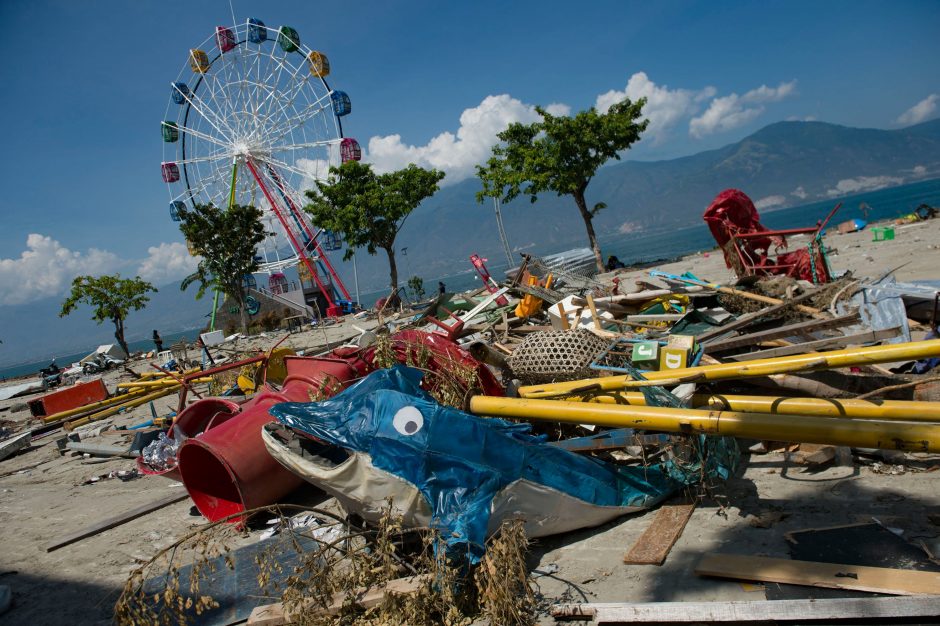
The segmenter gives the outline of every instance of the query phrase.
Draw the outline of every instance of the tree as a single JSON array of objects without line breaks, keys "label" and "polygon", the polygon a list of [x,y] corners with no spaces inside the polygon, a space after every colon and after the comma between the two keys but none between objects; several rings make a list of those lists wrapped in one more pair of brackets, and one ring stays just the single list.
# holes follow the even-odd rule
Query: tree
[{"label": "tree", "polygon": [[64,317],[73,312],[81,302],[94,308],[93,320],[100,324],[107,319],[115,324],[114,337],[126,355],[130,353],[124,337],[124,321],[131,310],[140,310],[150,301],[148,293],[156,293],[157,289],[150,283],[143,280],[138,276],[132,279],[122,279],[119,274],[96,277],[90,276],[78,276],[73,280],[70,294],[63,303],[59,316]]},{"label": "tree", "polygon": [[378,175],[373,172],[370,165],[351,160],[339,167],[331,167],[328,181],[316,183],[318,192],[311,190],[306,192],[310,202],[304,207],[319,227],[341,233],[347,246],[344,258],[349,260],[357,247],[365,247],[370,255],[375,255],[379,248],[385,250],[389,262],[391,291],[398,290],[398,275],[395,257],[395,239],[409,214],[425,199],[433,195],[439,188],[438,184],[445,174],[437,170],[426,170],[413,164],[401,170]]},{"label": "tree", "polygon": [[234,301],[239,309],[242,332],[248,333],[248,316],[246,310],[246,295],[243,283],[244,277],[256,271],[259,266],[255,254],[256,247],[265,237],[263,226],[260,220],[263,211],[250,205],[233,204],[228,210],[222,210],[212,204],[197,204],[192,210],[182,209],[179,213],[181,220],[180,228],[193,252],[201,257],[195,272],[181,282],[181,291],[197,280],[200,285],[195,298],[201,298],[209,287],[216,288]]},{"label": "tree", "polygon": [[619,152],[629,148],[647,127],[648,120],[639,121],[645,100],[641,98],[634,103],[626,99],[614,105],[605,113],[600,113],[593,107],[572,117],[551,115],[541,107],[535,107],[542,120],[531,124],[513,123],[497,136],[502,142],[493,147],[492,155],[485,165],[476,167],[484,189],[476,195],[481,204],[485,198],[503,196],[503,202],[509,202],[520,195],[529,195],[532,203],[540,192],[553,191],[560,195],[572,195],[583,220],[599,271],[604,268],[592,221],[605,204],[599,202],[589,209],[585,199],[585,192],[597,169],[612,158],[620,160]]}]

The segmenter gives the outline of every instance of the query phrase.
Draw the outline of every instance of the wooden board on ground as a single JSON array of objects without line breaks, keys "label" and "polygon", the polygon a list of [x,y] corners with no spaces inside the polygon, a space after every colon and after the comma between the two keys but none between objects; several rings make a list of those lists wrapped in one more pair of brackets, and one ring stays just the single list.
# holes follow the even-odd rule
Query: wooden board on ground
[{"label": "wooden board on ground", "polygon": [[632,623],[708,623],[714,622],[731,623],[774,622],[829,620],[834,621],[852,620],[893,621],[899,618],[930,617],[940,616],[940,595],[925,596],[857,598],[703,602],[611,603],[553,605],[550,613],[557,618],[590,617],[593,624]]},{"label": "wooden board on ground", "polygon": [[809,332],[839,328],[850,325],[860,318],[859,312],[829,319],[819,319],[787,325],[776,328],[709,342],[702,343],[704,350],[708,353],[712,353],[735,348],[753,345],[769,339],[783,338]]},{"label": "wooden board on ground", "polygon": [[696,575],[721,577],[739,580],[769,582],[853,590],[898,595],[934,594],[940,589],[940,573],[795,560],[775,558],[712,553],[704,556],[695,570]]},{"label": "wooden board on ground", "polygon": [[822,339],[743,354],[730,356],[731,360],[740,361],[779,357],[806,353],[826,349],[834,349],[843,348],[850,345],[860,345],[895,337],[901,332],[898,328],[869,331],[852,335]]},{"label": "wooden board on ground", "polygon": [[[355,603],[366,609],[379,605],[384,599],[386,594],[393,594],[404,595],[416,593],[429,580],[429,574],[395,579],[379,587],[359,588],[354,592]],[[249,626],[278,626],[289,623],[292,616],[286,611],[281,603],[257,606],[252,611],[246,623]],[[313,609],[317,615],[333,615],[340,611],[351,595],[346,592],[339,592],[334,595],[330,604],[325,608],[317,608]]]},{"label": "wooden board on ground", "polygon": [[623,559],[625,564],[648,564],[661,565],[680,536],[695,508],[695,503],[690,504],[664,505],[660,508],[651,524],[635,543]]},{"label": "wooden board on ground", "polygon": [[50,552],[123,524],[137,518],[169,505],[189,498],[189,494],[184,490],[179,490],[183,493],[174,493],[121,514],[104,519],[82,529],[58,538],[46,547],[46,552]]}]

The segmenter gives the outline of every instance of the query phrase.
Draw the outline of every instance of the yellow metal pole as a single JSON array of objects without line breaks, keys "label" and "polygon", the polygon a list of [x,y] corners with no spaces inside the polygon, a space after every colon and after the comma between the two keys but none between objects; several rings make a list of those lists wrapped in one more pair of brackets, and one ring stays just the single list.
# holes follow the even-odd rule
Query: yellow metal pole
[{"label": "yellow metal pole", "polygon": [[926,452],[940,452],[940,425],[896,421],[892,422],[800,416],[635,406],[483,396],[473,396],[469,410],[475,414],[615,427],[694,434],[712,434],[748,438]]},{"label": "yellow metal pole", "polygon": [[108,408],[88,416],[82,418],[67,422],[62,426],[65,430],[70,431],[76,428],[92,422],[97,421],[118,413],[127,408],[132,408],[178,391],[181,386],[177,384],[176,386],[159,389],[159,390],[142,396],[136,397],[125,403]]},{"label": "yellow metal pole", "polygon": [[[863,419],[891,420],[940,423],[940,402],[840,399],[796,398],[767,396],[693,394],[691,401],[692,407],[715,410],[728,410],[733,411]],[[645,405],[645,398],[641,392],[609,392],[585,398],[591,402],[610,404]]]},{"label": "yellow metal pole", "polygon": [[[180,382],[168,377],[164,379],[149,381],[137,381],[131,382],[119,383],[115,386],[120,389],[139,389],[156,388],[168,386],[179,385]],[[212,377],[204,377],[188,381],[190,384],[205,383],[212,381]]]},{"label": "yellow metal pole", "polygon": [[647,381],[636,381],[627,376],[612,376],[549,384],[525,386],[519,388],[520,396],[528,398],[546,398],[643,387],[653,385],[669,385],[687,382],[700,382],[772,375],[776,374],[911,360],[940,356],[940,338],[935,340],[846,349],[828,352],[755,360],[742,363],[727,363],[672,370],[646,372]]},{"label": "yellow metal pole", "polygon": [[145,390],[142,389],[129,392],[118,396],[114,396],[103,400],[53,414],[42,416],[41,420],[45,423],[55,422],[64,418],[98,408],[103,408],[115,404],[121,403],[145,393]]}]

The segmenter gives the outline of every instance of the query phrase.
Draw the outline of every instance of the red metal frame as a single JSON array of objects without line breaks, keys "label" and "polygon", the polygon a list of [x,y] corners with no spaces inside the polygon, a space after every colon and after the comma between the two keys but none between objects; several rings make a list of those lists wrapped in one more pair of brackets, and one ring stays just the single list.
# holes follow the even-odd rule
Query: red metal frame
[{"label": "red metal frame", "polygon": [[775,262],[769,263],[770,249],[764,257],[755,261],[745,254],[745,246],[739,245],[740,241],[749,239],[762,238],[783,237],[801,234],[812,234],[812,240],[810,244],[810,254],[817,258],[816,271],[820,283],[825,283],[831,280],[830,270],[820,247],[821,243],[821,234],[841,205],[839,202],[830,212],[825,219],[815,227],[772,230],[735,234],[731,235],[735,252],[747,275],[762,273],[778,274],[785,273],[797,263]]},{"label": "red metal frame", "polygon": [[315,236],[308,226],[306,221],[284,188],[281,180],[276,171],[268,164],[268,170],[286,201],[293,217],[301,225],[309,239],[314,242],[314,248],[320,260],[322,260],[332,278],[334,285],[338,287],[346,300],[350,300],[349,294],[319,243],[318,238],[319,232]]},{"label": "red metal frame", "polygon": [[330,292],[320,280],[318,274],[303,247],[299,243],[291,225],[265,184],[252,159],[248,158],[244,162],[255,179],[272,209],[284,228],[287,235],[297,253],[310,272],[319,289],[326,299],[328,304],[327,315],[332,311],[338,311],[339,309],[333,300]]}]

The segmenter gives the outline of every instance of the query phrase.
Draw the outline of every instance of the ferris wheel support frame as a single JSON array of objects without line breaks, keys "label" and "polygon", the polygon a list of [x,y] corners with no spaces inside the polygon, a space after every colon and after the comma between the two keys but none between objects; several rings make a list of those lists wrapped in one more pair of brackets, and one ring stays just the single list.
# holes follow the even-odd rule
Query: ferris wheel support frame
[{"label": "ferris wheel support frame", "polygon": [[266,164],[268,170],[281,193],[293,217],[302,227],[309,239],[314,245],[318,260],[324,264],[332,279],[332,284],[337,287],[347,301],[351,299],[343,282],[339,277],[319,243],[318,238],[319,233],[315,234],[311,232],[298,208],[284,188],[280,178],[276,171],[271,164]]},{"label": "ferris wheel support frame", "polygon": [[273,196],[264,182],[251,158],[246,158],[244,162],[250,173],[251,173],[275,214],[283,226],[288,237],[301,260],[306,266],[321,292],[328,302],[327,315],[331,317],[339,316],[340,309],[335,303],[329,291],[321,281],[311,261],[305,252],[305,248],[297,241],[292,228],[286,217]]}]

